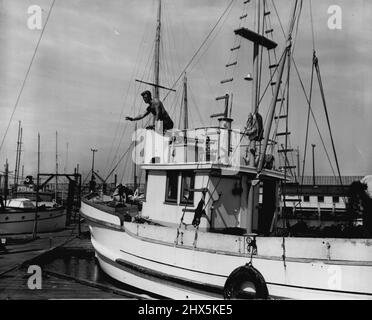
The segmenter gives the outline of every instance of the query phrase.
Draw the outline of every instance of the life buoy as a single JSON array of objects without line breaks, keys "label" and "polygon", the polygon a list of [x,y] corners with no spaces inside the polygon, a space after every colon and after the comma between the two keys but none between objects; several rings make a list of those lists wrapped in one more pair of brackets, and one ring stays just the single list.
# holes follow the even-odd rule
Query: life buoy
[{"label": "life buoy", "polygon": [[261,273],[250,264],[246,264],[237,268],[233,271],[231,273],[225,283],[224,288],[224,299],[268,299],[269,295],[266,283],[264,278]]}]

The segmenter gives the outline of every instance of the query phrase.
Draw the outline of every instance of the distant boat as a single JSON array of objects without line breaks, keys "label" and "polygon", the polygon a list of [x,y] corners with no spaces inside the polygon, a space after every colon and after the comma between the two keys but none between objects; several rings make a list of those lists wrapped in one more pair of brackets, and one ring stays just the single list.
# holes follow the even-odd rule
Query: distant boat
[{"label": "distant boat", "polygon": [[65,207],[56,203],[54,199],[54,192],[40,192],[32,191],[34,188],[19,188],[24,191],[14,193],[12,198],[7,199],[8,193],[7,183],[8,179],[8,164],[6,163],[4,190],[4,196],[1,200],[3,201],[0,211],[0,236],[5,235],[10,235],[29,234],[34,233],[53,232],[65,228],[66,224],[67,215]]},{"label": "distant boat", "polygon": [[43,202],[39,202],[38,209],[37,211],[34,202],[27,198],[15,198],[6,201],[6,205],[4,210],[0,210],[0,235],[28,234],[34,232],[35,214],[37,214],[37,232],[39,233],[56,231],[65,228],[66,222],[66,212],[65,208],[59,205],[53,207],[52,202],[51,201]]},{"label": "distant boat", "polygon": [[[286,223],[285,211],[280,211],[281,191],[287,182],[291,181],[288,171],[291,167],[286,156],[290,151],[288,139],[288,108],[284,102],[289,100],[285,89],[289,82],[290,66],[292,62],[292,46],[297,36],[295,32],[302,7],[302,1],[294,0],[290,22],[282,54],[273,55],[277,45],[272,38],[273,30],[269,23],[271,10],[267,7],[268,1],[256,0],[256,31],[243,27],[234,31],[236,35],[254,43],[253,73],[244,79],[252,82],[252,114],[257,117],[249,123],[259,123],[260,92],[260,71],[263,67],[259,60],[261,50],[266,49],[272,60],[268,67],[271,74],[267,87],[271,94],[265,129],[258,127],[255,135],[249,135],[246,129],[243,134],[231,128],[232,119],[228,111],[229,94],[216,99],[225,101],[225,113],[218,114],[219,126],[172,131],[167,135],[161,136],[148,129],[142,138],[144,142],[144,159],[141,167],[146,173],[146,185],[142,213],[137,217],[130,217],[108,210],[103,201],[98,206],[90,197],[82,200],[81,213],[89,225],[92,243],[101,268],[109,275],[117,280],[163,297],[175,299],[224,299],[245,298],[266,299],[270,298],[301,299],[372,299],[372,239],[309,235],[305,237],[293,237],[288,233],[289,225],[277,223],[280,217]],[[247,157],[234,159],[234,151],[242,146],[242,141],[250,146],[247,150]],[[157,35],[157,46],[159,46],[160,16],[161,8],[159,0]],[[284,122],[284,129],[272,128],[280,121]],[[281,168],[277,163],[281,155],[286,160]],[[314,49],[313,69],[318,67]],[[239,43],[229,50],[233,52],[241,48]],[[226,64],[227,68],[237,64],[233,61]],[[281,145],[275,141],[280,138],[286,141]],[[250,6],[253,1],[245,1],[244,6]],[[220,84],[231,82],[233,78],[228,78]],[[157,139],[158,144],[154,147],[151,143]],[[164,149],[156,148],[163,142]],[[240,21],[248,15],[243,14]]]}]

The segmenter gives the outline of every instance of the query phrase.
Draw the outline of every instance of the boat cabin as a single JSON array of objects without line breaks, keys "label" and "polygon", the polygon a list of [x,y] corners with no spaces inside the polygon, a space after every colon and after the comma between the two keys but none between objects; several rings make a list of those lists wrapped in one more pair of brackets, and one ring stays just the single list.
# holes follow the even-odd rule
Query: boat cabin
[{"label": "boat cabin", "polygon": [[231,122],[220,121],[220,126],[186,130],[174,130],[163,135],[151,130],[143,130],[137,135],[136,160],[146,172],[146,181],[145,200],[143,204],[142,215],[161,225],[176,227],[180,225],[186,228],[192,225],[195,217],[195,210],[202,199],[205,212],[200,219],[199,230],[215,232],[254,232],[267,233],[270,229],[272,221],[278,210],[278,182],[284,179],[283,172],[275,168],[275,164],[262,170],[258,178],[253,153],[248,154],[246,150],[251,144],[247,136],[238,130],[233,130],[230,126]]},{"label": "boat cabin", "polygon": [[11,199],[6,201],[6,207],[13,208],[19,208],[26,209],[35,208],[35,207],[34,203],[30,200],[25,198],[14,198],[16,199]]}]

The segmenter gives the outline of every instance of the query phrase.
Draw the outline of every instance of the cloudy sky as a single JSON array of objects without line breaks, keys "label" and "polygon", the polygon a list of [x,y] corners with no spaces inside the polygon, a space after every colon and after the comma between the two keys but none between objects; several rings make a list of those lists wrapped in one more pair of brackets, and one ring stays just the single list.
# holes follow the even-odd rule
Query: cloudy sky
[{"label": "cloudy sky", "polygon": [[[126,115],[134,115],[144,109],[137,94],[148,88],[135,82],[135,78],[152,82],[152,56],[154,41],[157,0],[56,0],[0,153],[1,166],[9,159],[10,169],[14,170],[18,123],[22,120],[23,134],[22,162],[26,174],[35,173],[37,156],[37,132],[41,134],[41,166],[43,172],[53,172],[55,167],[55,132],[58,131],[58,154],[60,171],[72,172],[78,162],[83,172],[89,172],[91,164],[91,147],[97,148],[96,167],[104,177],[127,147],[134,125],[123,120]],[[319,60],[334,137],[342,175],[364,175],[372,173],[372,149],[369,135],[372,131],[372,23],[372,2],[367,0],[312,0],[314,26],[315,46]],[[214,99],[234,89],[233,119],[235,128],[242,127],[251,109],[251,84],[243,80],[244,74],[251,72],[252,46],[242,41],[238,66],[234,71],[234,83],[222,86],[219,81],[231,76],[224,66],[235,58],[229,50],[237,41],[233,32],[239,25],[243,11],[242,0],[236,0],[209,40],[187,70],[189,89],[190,127],[214,124],[209,115],[222,110],[222,105]],[[42,22],[44,26],[53,0],[0,0],[0,136],[2,140],[41,32],[28,29],[28,6],[37,5],[42,8]],[[231,0],[163,0],[163,39],[161,65],[161,84],[167,86],[172,85]],[[310,85],[312,42],[309,1],[305,0],[295,46],[294,57],[307,91]],[[300,88],[297,76],[293,68],[291,78],[291,107],[290,119],[291,143],[303,151],[306,121],[306,102]],[[316,144],[316,174],[331,175],[332,173],[313,122],[311,122],[309,143]],[[330,143],[318,88],[315,84],[313,95],[314,111],[328,151],[332,155]],[[178,125],[181,89],[176,85],[177,92],[169,94],[164,104]],[[342,10],[342,30],[333,30],[328,27],[328,7],[337,4]],[[292,0],[275,1],[280,18],[286,30]],[[273,8],[271,18],[278,45],[277,55],[281,54],[284,38]],[[244,8],[248,14],[246,25],[253,26],[254,0]],[[130,171],[130,165],[121,164],[117,170],[119,178]],[[311,163],[308,157],[307,175],[311,173]],[[268,107],[262,106],[263,116]]]}]

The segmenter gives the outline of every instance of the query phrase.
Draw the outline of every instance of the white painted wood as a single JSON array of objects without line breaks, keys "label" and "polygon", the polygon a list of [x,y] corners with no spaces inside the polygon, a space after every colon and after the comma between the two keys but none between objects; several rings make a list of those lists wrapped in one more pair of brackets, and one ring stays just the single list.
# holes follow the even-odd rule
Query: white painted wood
[{"label": "white painted wood", "polygon": [[[257,237],[258,255],[253,257],[253,264],[262,274],[267,282],[271,295],[296,299],[334,299],[353,298],[372,299],[372,240],[362,239],[326,239],[304,238],[284,238],[286,259],[285,264],[282,258],[283,252],[283,238],[267,237]],[[159,272],[200,283],[223,286],[228,276],[233,270],[249,261],[244,237],[206,232],[199,232],[195,249],[193,246],[195,238],[195,230],[182,230],[182,242],[179,236],[178,246],[174,244],[177,237],[177,229],[173,228],[124,222],[124,230],[111,230],[102,226],[92,225],[91,229],[93,245],[98,252],[113,261],[120,259]],[[158,284],[139,279],[117,268],[106,265],[102,267],[117,280],[126,279],[132,285],[173,298],[185,297],[185,292],[180,292],[177,287],[158,289]],[[358,293],[367,293],[371,295],[362,295]],[[323,291],[334,289],[337,291]]]},{"label": "white painted wood", "polygon": [[[4,213],[0,213],[0,235],[15,234],[31,233],[33,232],[35,213],[33,212],[6,212]],[[64,209],[60,210],[46,211],[39,211],[38,213],[39,215],[37,227],[37,232],[43,233],[44,232],[50,232],[61,229],[65,228],[66,222],[66,213]]]}]

